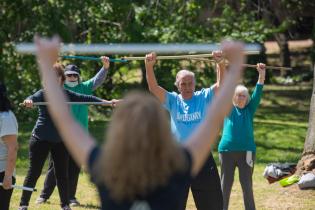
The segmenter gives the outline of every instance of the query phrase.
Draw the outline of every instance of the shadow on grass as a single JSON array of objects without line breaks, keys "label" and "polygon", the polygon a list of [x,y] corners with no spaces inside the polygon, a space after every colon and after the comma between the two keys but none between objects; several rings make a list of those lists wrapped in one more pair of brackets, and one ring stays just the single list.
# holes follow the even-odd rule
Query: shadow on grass
[{"label": "shadow on grass", "polygon": [[[262,100],[262,105],[263,109],[258,109],[259,112],[271,114],[272,113],[276,114],[287,113],[299,114],[303,113],[303,118],[308,114],[310,101],[312,93],[312,89],[310,85],[302,88],[296,87],[298,86],[292,87],[284,87],[266,86],[263,93]],[[298,117],[301,115],[295,115]]]},{"label": "shadow on grass", "polygon": [[274,150],[278,150],[282,152],[286,152],[287,151],[295,153],[297,153],[301,152],[301,149],[297,148],[289,147],[283,147],[279,146],[272,144],[274,145],[267,145],[266,143],[258,142],[256,144],[257,147],[260,147],[266,150],[272,150],[270,149]]},{"label": "shadow on grass", "polygon": [[285,122],[281,124],[263,123],[255,123],[255,137],[257,149],[257,153],[256,155],[257,159],[257,163],[283,162],[297,162],[301,154],[302,154],[307,127],[298,125],[285,124]]},{"label": "shadow on grass", "polygon": [[88,204],[82,205],[82,204],[78,206],[86,209],[101,209],[101,207],[93,204]]}]

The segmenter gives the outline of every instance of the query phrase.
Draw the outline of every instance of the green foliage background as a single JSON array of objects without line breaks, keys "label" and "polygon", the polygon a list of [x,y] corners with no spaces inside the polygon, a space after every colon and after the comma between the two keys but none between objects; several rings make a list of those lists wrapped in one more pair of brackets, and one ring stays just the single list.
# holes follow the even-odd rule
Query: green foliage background
[{"label": "green foliage background", "polygon": [[[40,88],[40,81],[38,76],[36,63],[34,56],[17,54],[14,50],[14,43],[23,42],[31,42],[35,34],[46,36],[59,35],[65,43],[159,43],[183,43],[187,42],[200,43],[216,43],[225,38],[231,38],[253,43],[262,43],[275,33],[284,31],[291,27],[295,24],[296,16],[291,14],[282,24],[277,24],[264,17],[261,8],[270,9],[265,1],[251,1],[241,0],[236,3],[232,1],[204,0],[154,0],[150,1],[140,0],[129,1],[125,0],[87,0],[83,1],[73,0],[1,0],[0,5],[0,22],[1,26],[0,39],[0,81],[4,81],[8,87],[11,100],[15,104],[17,116],[21,120],[28,121],[34,117],[34,113],[25,111],[16,105],[23,99]],[[105,84],[96,91],[96,95],[105,98],[120,98],[123,93],[132,88],[146,88],[145,78],[135,72],[140,70],[144,74],[143,63],[131,63],[127,64],[113,64]],[[169,90],[174,90],[173,82],[176,72],[182,64],[175,61],[166,61],[157,65],[157,77],[160,84]],[[212,66],[197,66],[192,63],[186,63],[184,67],[196,71],[197,81],[197,88],[210,85],[215,79],[215,74]],[[87,79],[93,76],[100,67],[100,63],[75,61],[83,71],[83,78]],[[299,12],[304,10],[310,4],[306,1],[288,0],[282,0],[281,4],[286,8],[298,5],[295,9]],[[137,75],[135,80],[126,79],[126,74]],[[256,63],[259,59],[254,57],[250,60]],[[252,72],[246,78],[255,78]]]}]

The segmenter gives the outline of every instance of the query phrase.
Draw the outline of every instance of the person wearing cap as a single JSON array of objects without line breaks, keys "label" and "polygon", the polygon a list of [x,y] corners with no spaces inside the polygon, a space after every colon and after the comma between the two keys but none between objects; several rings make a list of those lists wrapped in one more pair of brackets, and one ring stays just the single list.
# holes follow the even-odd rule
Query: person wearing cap
[{"label": "person wearing cap", "polygon": [[[76,65],[70,64],[66,66],[64,72],[66,80],[65,79],[64,88],[70,90],[74,92],[86,95],[92,95],[94,90],[96,90],[104,81],[106,77],[108,70],[110,66],[109,58],[103,55],[101,58],[103,66],[96,75],[92,78],[86,81],[81,81],[81,71]],[[76,193],[80,170],[80,166],[77,165],[70,155],[69,157],[69,166],[68,170],[69,176],[69,200],[70,206],[76,206],[80,205],[75,196]],[[43,189],[40,196],[36,200],[37,204],[45,203],[50,197],[54,190],[56,183],[53,167],[52,161],[50,161],[48,170],[46,176]],[[76,120],[88,131],[88,105],[72,105],[71,108],[72,113]]]},{"label": "person wearing cap", "polygon": [[6,88],[4,84],[0,83],[0,183],[2,183],[2,186],[0,186],[0,210],[9,210],[10,202],[11,197],[13,192],[12,185],[15,184],[15,169],[17,154],[18,144],[17,140],[18,130],[18,124],[15,116],[12,111],[12,107],[10,102],[7,96]]}]

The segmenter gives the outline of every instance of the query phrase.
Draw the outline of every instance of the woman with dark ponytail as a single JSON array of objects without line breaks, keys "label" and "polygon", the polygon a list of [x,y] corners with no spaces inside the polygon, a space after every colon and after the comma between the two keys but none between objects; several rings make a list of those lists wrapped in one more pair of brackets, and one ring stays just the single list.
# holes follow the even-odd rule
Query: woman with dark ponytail
[{"label": "woman with dark ponytail", "polygon": [[0,191],[0,210],[9,210],[10,199],[13,191],[12,186],[15,182],[15,168],[17,153],[18,144],[17,142],[18,126],[16,118],[12,111],[12,107],[10,102],[7,96],[6,86],[0,82],[0,184],[1,182]]}]

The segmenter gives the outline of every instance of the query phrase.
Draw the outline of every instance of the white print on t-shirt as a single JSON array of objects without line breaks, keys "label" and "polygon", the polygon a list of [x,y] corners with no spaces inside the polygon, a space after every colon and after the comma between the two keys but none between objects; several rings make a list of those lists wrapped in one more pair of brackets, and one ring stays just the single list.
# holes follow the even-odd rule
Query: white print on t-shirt
[{"label": "white print on t-shirt", "polygon": [[187,122],[188,121],[194,121],[201,120],[201,112],[196,112],[189,114],[180,114],[178,111],[177,113],[176,120],[179,121]]},{"label": "white print on t-shirt", "polygon": [[151,210],[150,205],[145,201],[135,201],[130,209],[131,210]]}]

